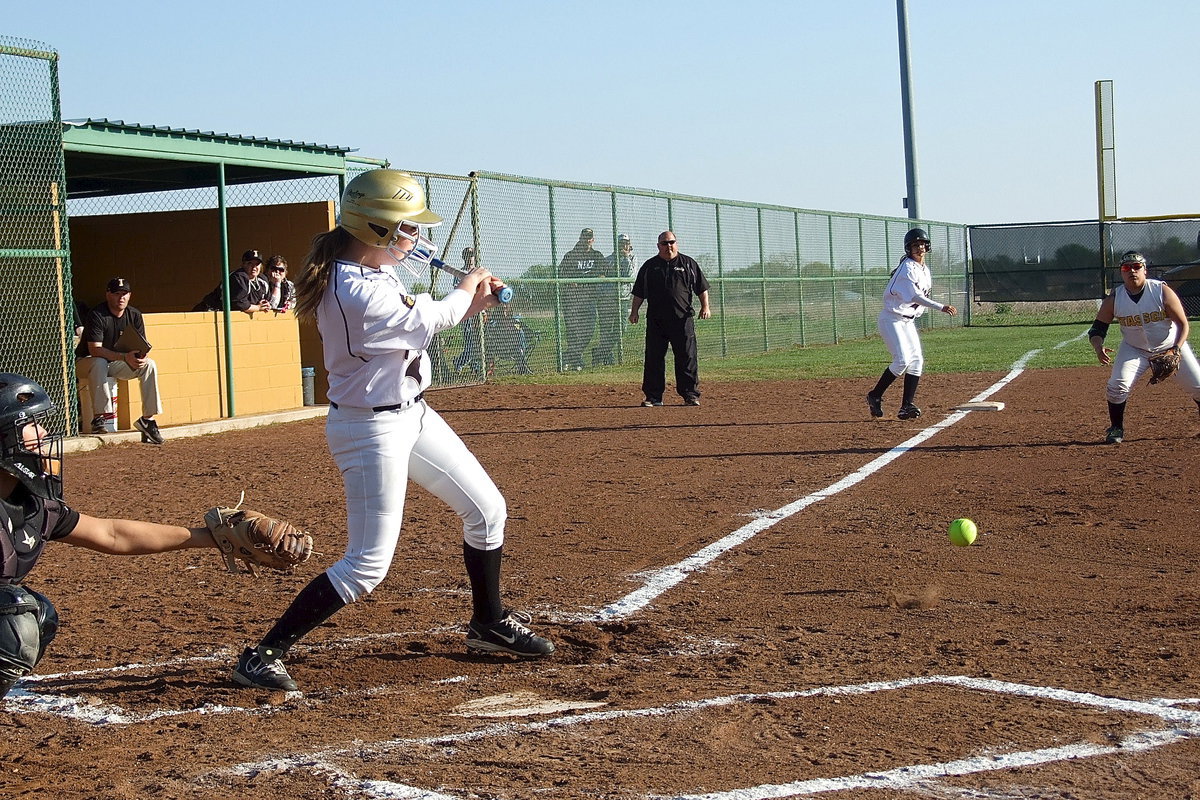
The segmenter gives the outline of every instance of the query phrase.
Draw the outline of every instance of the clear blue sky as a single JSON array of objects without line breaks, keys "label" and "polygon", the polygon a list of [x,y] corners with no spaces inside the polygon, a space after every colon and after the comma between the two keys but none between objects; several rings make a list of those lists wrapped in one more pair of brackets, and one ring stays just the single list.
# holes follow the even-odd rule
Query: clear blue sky
[{"label": "clear blue sky", "polygon": [[[40,41],[59,51],[64,118],[93,117],[346,146],[406,168],[461,174],[478,169],[828,210],[904,216],[905,181],[895,0],[799,0],[534,1],[314,2],[114,0],[108,3],[44,0],[7,4],[0,34]],[[1196,0],[1002,0],[908,0],[921,211],[927,219],[968,223],[1087,219],[1097,214],[1093,83],[1114,80],[1118,213],[1123,216],[1200,212],[1200,93],[1197,89],[1200,5]]]}]

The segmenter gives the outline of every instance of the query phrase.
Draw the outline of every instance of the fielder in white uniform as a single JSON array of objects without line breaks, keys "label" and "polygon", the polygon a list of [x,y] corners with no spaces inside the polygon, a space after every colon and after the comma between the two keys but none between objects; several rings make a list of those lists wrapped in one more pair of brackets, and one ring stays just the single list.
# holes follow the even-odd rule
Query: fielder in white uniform
[{"label": "fielder in white uniform", "polygon": [[[1149,368],[1149,358],[1173,347],[1179,347],[1181,361],[1174,379],[1200,407],[1200,366],[1188,342],[1189,322],[1177,294],[1163,281],[1147,278],[1147,261],[1142,254],[1133,251],[1123,254],[1121,261],[1122,284],[1104,298],[1088,336],[1100,363],[1113,365],[1106,389],[1110,421],[1105,442],[1112,444],[1123,442],[1125,406],[1134,386]],[[1119,322],[1122,338],[1114,359],[1112,349],[1102,346],[1108,327],[1115,320]]]},{"label": "fielder in white uniform", "polygon": [[892,362],[883,372],[876,385],[867,395],[867,401],[872,417],[883,417],[882,401],[885,391],[899,376],[904,375],[902,399],[898,414],[900,420],[917,419],[922,413],[914,402],[924,363],[923,353],[916,322],[929,308],[954,316],[957,312],[954,306],[939,303],[929,298],[932,287],[931,273],[925,263],[925,255],[932,249],[928,234],[922,228],[914,228],[906,234],[904,242],[906,255],[892,274],[883,296],[883,306],[877,321],[878,330],[893,358]]},{"label": "fielder in white uniform", "polygon": [[423,188],[411,175],[381,168],[360,174],[345,187],[338,227],[316,238],[297,284],[297,317],[318,323],[329,377],[327,441],[344,480],[349,538],[344,556],[304,588],[256,648],[246,647],[234,671],[233,679],[246,686],[291,690],[297,688],[281,660],[292,645],[344,606],[372,591],[385,578],[398,545],[409,478],[445,502],[463,519],[464,559],[472,591],[473,612],[465,640],[468,649],[533,657],[552,654],[554,644],[528,630],[529,616],[503,608],[500,596],[500,567],[507,512],[504,498],[478,461],[438,413],[426,404],[422,395],[431,382],[430,360],[426,350],[435,334],[498,304],[493,292],[504,284],[482,268],[472,271],[444,299],[409,294],[396,267],[403,266],[418,275],[436,249],[420,230],[442,220],[427,208]]}]

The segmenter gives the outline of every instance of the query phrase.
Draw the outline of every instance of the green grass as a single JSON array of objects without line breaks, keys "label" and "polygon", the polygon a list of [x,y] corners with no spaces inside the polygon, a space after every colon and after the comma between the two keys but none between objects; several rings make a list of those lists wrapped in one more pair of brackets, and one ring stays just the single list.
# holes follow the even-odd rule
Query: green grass
[{"label": "green grass", "polygon": [[[1093,350],[1084,338],[1055,349],[1055,345],[1075,338],[1087,330],[1087,325],[1072,324],[999,328],[953,328],[928,331],[921,334],[926,361],[926,373],[956,373],[1009,370],[1016,361],[1031,350],[1041,351],[1026,365],[1030,368],[1053,368],[1092,365],[1097,363]],[[700,352],[700,368],[702,381],[738,381],[876,377],[891,359],[881,339],[877,336],[869,339],[848,341],[841,344],[786,348],[756,355],[719,358],[707,356],[702,344]],[[540,374],[532,376],[496,376],[493,381],[499,384],[616,384],[641,383],[641,363],[565,374]],[[672,369],[668,356],[668,381]]]}]

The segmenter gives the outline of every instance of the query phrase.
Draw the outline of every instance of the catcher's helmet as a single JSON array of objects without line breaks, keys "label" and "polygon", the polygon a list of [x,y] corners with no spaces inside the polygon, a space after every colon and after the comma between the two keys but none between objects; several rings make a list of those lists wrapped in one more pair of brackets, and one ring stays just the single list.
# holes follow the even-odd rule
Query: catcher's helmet
[{"label": "catcher's helmet", "polygon": [[[0,468],[14,476],[34,494],[47,499],[62,500],[61,466],[63,436],[47,433],[57,414],[57,408],[42,387],[27,377],[13,373],[0,373]],[[25,430],[31,425],[36,426],[34,436]]]},{"label": "catcher's helmet", "polygon": [[906,233],[904,240],[905,251],[907,252],[912,245],[918,242],[923,242],[926,246],[927,250],[931,249],[931,241],[927,232],[921,228],[913,228]]},{"label": "catcher's helmet", "polygon": [[1148,261],[1140,252],[1134,251],[1128,251],[1121,256],[1120,265],[1131,264],[1137,265],[1144,268],[1148,266]]}]

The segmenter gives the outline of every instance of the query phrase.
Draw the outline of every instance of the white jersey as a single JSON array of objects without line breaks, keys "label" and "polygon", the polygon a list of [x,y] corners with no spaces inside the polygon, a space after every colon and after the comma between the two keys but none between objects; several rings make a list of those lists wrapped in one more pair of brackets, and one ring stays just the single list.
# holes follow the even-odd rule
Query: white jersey
[{"label": "white jersey", "polygon": [[909,257],[905,257],[894,272],[883,295],[883,311],[913,319],[920,317],[929,308],[940,310],[943,305],[929,298],[932,288],[931,274],[927,266]]},{"label": "white jersey", "polygon": [[410,295],[391,265],[375,269],[354,263],[338,261],[331,266],[329,281],[317,310],[318,329],[323,343],[325,364],[329,381],[328,399],[334,404],[355,408],[385,407],[408,402],[420,394],[431,384],[431,368],[425,351],[436,333],[459,323],[470,307],[472,295],[456,288],[440,301],[428,294]]},{"label": "white jersey", "polygon": [[1140,297],[1136,302],[1131,298],[1124,284],[1117,287],[1114,293],[1114,321],[1119,322],[1124,340],[1132,346],[1151,354],[1173,346],[1177,332],[1175,323],[1167,316],[1163,300],[1163,282],[1155,279],[1147,279]]}]

